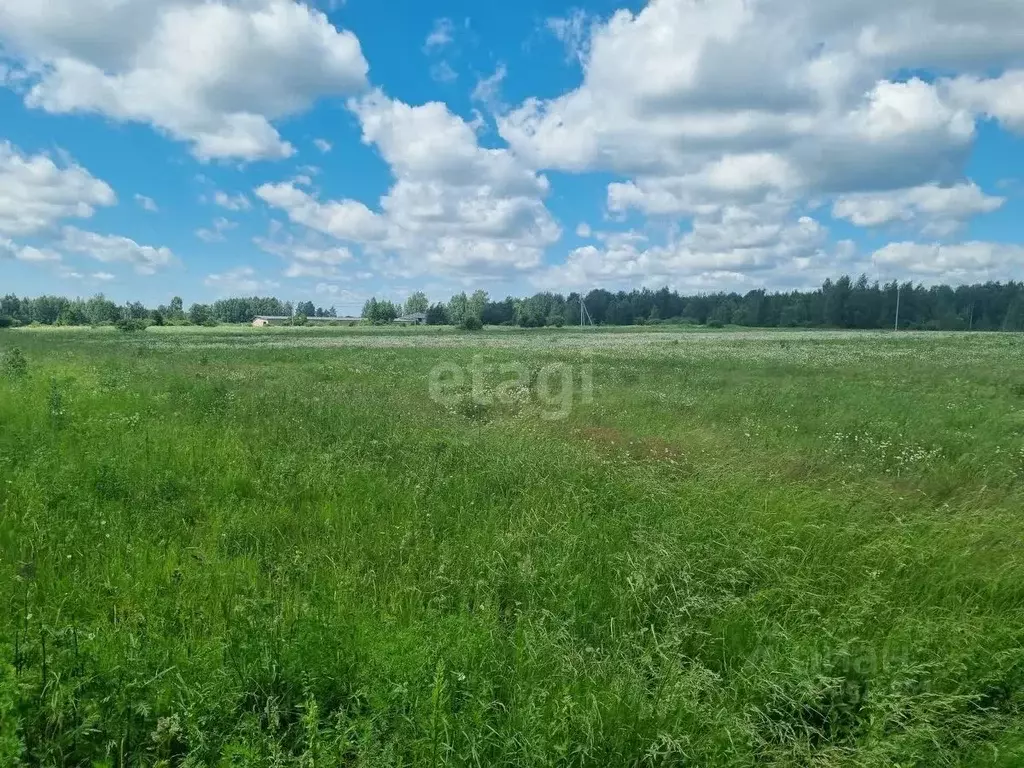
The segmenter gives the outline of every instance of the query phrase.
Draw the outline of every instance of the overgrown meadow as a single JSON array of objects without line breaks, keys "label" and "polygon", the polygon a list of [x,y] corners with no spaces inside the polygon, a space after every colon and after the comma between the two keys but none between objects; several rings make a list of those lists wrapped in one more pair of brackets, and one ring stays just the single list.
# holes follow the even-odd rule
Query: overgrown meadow
[{"label": "overgrown meadow", "polygon": [[151,328],[143,332],[21,329],[0,334],[0,766],[1024,766],[1024,336],[992,334],[515,330]]}]

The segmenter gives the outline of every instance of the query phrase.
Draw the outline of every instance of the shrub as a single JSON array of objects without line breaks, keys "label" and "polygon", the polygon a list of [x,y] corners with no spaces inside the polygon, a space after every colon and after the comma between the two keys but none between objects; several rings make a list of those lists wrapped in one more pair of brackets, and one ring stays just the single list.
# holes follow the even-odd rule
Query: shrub
[{"label": "shrub", "polygon": [[21,349],[16,346],[7,352],[3,357],[3,370],[6,375],[12,378],[21,378],[27,374],[27,361]]},{"label": "shrub", "polygon": [[472,331],[477,331],[482,329],[483,325],[481,319],[475,315],[466,315],[462,320],[459,327],[463,330]]},{"label": "shrub", "polygon": [[7,328],[12,327],[16,324],[12,317],[5,315],[0,315],[0,328]]},{"label": "shrub", "polygon": [[133,333],[145,330],[148,326],[145,320],[138,319],[123,319],[116,321],[115,325],[122,333]]}]

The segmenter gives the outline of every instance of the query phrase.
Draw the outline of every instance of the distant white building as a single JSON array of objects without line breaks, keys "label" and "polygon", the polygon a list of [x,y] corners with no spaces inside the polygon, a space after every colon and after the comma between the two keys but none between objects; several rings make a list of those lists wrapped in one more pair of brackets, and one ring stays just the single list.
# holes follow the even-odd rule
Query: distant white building
[{"label": "distant white building", "polygon": [[257,316],[252,322],[252,327],[264,327],[270,325],[285,325],[291,321],[291,317],[287,316]]},{"label": "distant white building", "polygon": [[[252,322],[252,327],[260,327],[290,325],[294,319],[290,316],[256,316]],[[306,317],[306,324],[310,325],[338,323],[354,323],[361,322],[361,318],[355,317]]]},{"label": "distant white building", "polygon": [[426,323],[426,312],[416,312],[396,318],[395,323],[410,325],[422,325]]}]

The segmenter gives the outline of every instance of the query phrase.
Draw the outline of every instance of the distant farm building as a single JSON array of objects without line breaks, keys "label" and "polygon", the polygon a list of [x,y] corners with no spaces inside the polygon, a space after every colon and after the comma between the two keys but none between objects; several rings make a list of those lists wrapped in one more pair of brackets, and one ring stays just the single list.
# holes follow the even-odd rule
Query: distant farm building
[{"label": "distant farm building", "polygon": [[291,322],[291,317],[281,316],[257,316],[252,323],[252,327],[264,327],[270,325],[284,325]]},{"label": "distant farm building", "polygon": [[[283,326],[292,324],[293,320],[292,316],[256,316],[252,322],[252,327]],[[361,318],[355,317],[307,317],[305,321],[307,325],[315,325],[319,324],[324,325],[335,323],[356,323],[361,322]]]},{"label": "distant farm building", "polygon": [[396,318],[395,322],[400,324],[413,325],[421,325],[426,323],[426,313],[422,312],[416,312]]}]

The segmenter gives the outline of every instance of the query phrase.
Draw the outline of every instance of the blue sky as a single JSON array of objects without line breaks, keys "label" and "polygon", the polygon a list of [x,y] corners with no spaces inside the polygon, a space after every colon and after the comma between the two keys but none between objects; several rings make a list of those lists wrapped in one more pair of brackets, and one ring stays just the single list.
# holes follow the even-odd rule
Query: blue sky
[{"label": "blue sky", "polygon": [[162,303],[179,294],[188,302],[262,293],[354,311],[370,295],[398,298],[420,289],[436,299],[480,287],[495,295],[666,285],[685,291],[806,287],[846,272],[932,283],[1024,278],[1024,44],[1024,3],[911,0],[898,4],[876,0],[679,0],[517,3],[238,0],[2,0],[0,15],[0,291],[31,295],[47,292]]}]

